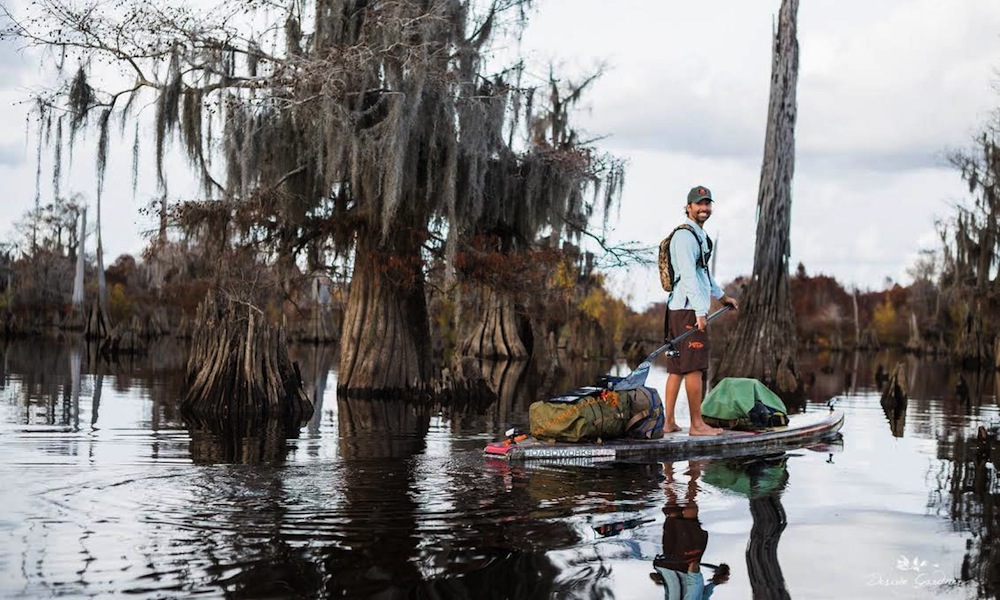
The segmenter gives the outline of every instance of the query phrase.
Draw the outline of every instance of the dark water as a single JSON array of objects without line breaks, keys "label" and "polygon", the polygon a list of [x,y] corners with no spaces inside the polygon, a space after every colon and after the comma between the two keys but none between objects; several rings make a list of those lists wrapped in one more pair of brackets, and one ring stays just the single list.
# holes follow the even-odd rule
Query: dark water
[{"label": "dark water", "polygon": [[[731,566],[730,580],[716,588],[713,598],[993,598],[1000,587],[1000,552],[996,542],[998,489],[992,457],[977,456],[976,427],[999,421],[993,374],[959,373],[938,362],[908,360],[910,405],[891,422],[880,406],[874,370],[897,360],[885,354],[854,357],[808,357],[807,368],[816,375],[809,400],[795,410],[821,411],[832,396],[846,415],[842,444],[797,451],[769,459],[609,465],[512,466],[483,458],[481,449],[510,423],[527,424],[526,407],[538,389],[514,368],[500,366],[489,373],[505,397],[497,406],[454,406],[429,415],[395,404],[337,399],[332,353],[305,347],[294,350],[310,389],[321,399],[315,416],[293,440],[279,435],[234,440],[188,430],[177,411],[184,348],[163,345],[145,359],[112,366],[73,346],[20,342],[0,347],[0,597],[269,598],[324,597],[371,598],[661,598],[666,592],[651,579],[655,559],[682,537],[708,537],[702,562]],[[665,373],[655,368],[648,382],[662,389]],[[602,365],[583,365],[579,373],[596,373]]]}]

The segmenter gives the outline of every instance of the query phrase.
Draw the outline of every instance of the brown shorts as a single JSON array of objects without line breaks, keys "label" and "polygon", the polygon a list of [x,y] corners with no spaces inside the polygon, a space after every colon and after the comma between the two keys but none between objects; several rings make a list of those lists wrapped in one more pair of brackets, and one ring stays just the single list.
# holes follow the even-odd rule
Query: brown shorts
[{"label": "brown shorts", "polygon": [[662,552],[655,557],[654,565],[664,568],[686,572],[690,564],[699,563],[707,547],[708,534],[697,519],[690,519],[679,517],[667,517],[663,525]]},{"label": "brown shorts", "polygon": [[[677,348],[680,352],[680,356],[666,358],[667,373],[682,374],[695,371],[706,371],[709,366],[710,355],[709,350],[709,342],[707,332],[701,331],[696,331],[681,341]],[[667,309],[665,319],[665,339],[674,339],[690,329],[696,328],[696,318],[694,310],[671,310]]]}]

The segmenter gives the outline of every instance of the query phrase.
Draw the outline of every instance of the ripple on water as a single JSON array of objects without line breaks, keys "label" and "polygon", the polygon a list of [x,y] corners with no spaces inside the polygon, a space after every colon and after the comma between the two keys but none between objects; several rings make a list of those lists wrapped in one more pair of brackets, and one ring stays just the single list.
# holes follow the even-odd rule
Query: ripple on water
[{"label": "ripple on water", "polygon": [[[483,459],[480,449],[493,435],[451,433],[449,423],[434,422],[424,436],[338,437],[335,425],[323,425],[314,436],[288,442],[288,452],[272,464],[210,464],[194,460],[191,436],[181,428],[152,430],[144,400],[123,399],[119,419],[113,419],[114,403],[103,403],[101,428],[0,424],[0,481],[16,483],[0,487],[0,597],[93,596],[155,598],[256,595],[274,597],[333,595],[371,596],[392,591],[430,597],[461,589],[484,595],[535,580],[553,596],[655,597],[663,592],[648,580],[649,562],[662,546],[665,503],[689,493],[690,464],[680,462],[671,473],[662,465],[564,465],[520,466]],[[962,563],[967,534],[952,532],[947,503],[928,509],[937,496],[948,498],[948,485],[932,480],[951,457],[949,443],[981,418],[945,400],[911,401],[904,438],[895,438],[874,394],[847,396],[837,405],[848,412],[844,446],[829,454],[801,451],[788,461],[790,477],[780,496],[788,527],[781,537],[780,566],[795,597],[865,597],[865,573],[894,573],[897,557],[904,553],[950,568]],[[708,560],[734,564],[734,580],[719,592],[727,598],[753,595],[744,566],[748,537],[754,523],[746,496],[714,485],[703,476],[696,487],[700,518],[710,536]]]}]

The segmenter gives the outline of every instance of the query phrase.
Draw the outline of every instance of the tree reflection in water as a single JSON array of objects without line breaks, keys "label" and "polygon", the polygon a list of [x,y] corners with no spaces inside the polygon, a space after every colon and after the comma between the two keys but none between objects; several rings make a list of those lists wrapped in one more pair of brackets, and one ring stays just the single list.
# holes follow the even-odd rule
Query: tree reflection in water
[{"label": "tree reflection in water", "polygon": [[293,345],[289,347],[289,357],[298,364],[306,393],[313,404],[313,413],[308,423],[307,430],[310,435],[315,436],[319,434],[323,418],[325,396],[330,385],[329,378],[338,358],[337,346],[329,345]]},{"label": "tree reflection in water", "polygon": [[[482,363],[478,366],[497,394],[489,403],[455,402],[426,406],[336,398],[330,349],[302,346],[297,358],[319,414],[298,434],[273,423],[252,435],[237,431],[228,437],[182,423],[177,406],[183,378],[184,343],[173,341],[129,362],[113,363],[98,357],[83,344],[47,344],[33,340],[0,344],[0,378],[7,421],[3,437],[15,499],[19,486],[50,502],[25,502],[8,524],[13,546],[5,557],[10,565],[31,564],[33,572],[8,574],[37,597],[55,588],[68,595],[121,594],[152,589],[146,595],[225,595],[229,597],[429,597],[474,598],[629,597],[637,581],[646,594],[658,596],[647,576],[661,539],[662,465],[560,465],[537,468],[485,461],[479,452],[485,440],[525,417],[529,402],[592,380],[594,366],[541,382],[528,363]],[[809,409],[822,408],[832,395],[844,394],[839,406],[871,424],[847,435],[848,442],[865,434],[893,443],[902,458],[919,460],[906,483],[889,489],[917,495],[917,505],[937,527],[952,528],[959,537],[954,578],[940,594],[992,598],[1000,595],[1000,486],[997,482],[997,380],[992,372],[957,371],[946,363],[880,354],[868,356],[832,356],[811,382]],[[797,496],[782,495],[788,476],[782,458],[771,461],[704,461],[697,484],[736,492],[739,515],[752,514],[744,561],[731,562],[738,577],[712,597],[732,597],[736,585],[749,585],[757,598],[785,598],[811,559],[789,555],[788,535],[782,565],[778,547]],[[878,404],[876,369],[906,359],[910,398],[904,422],[894,428],[906,438],[892,440]],[[702,516],[715,544],[733,532],[714,535],[712,516],[731,503],[698,491]],[[677,463],[677,503],[685,502],[687,463]],[[134,549],[123,571],[116,559],[124,542]],[[704,561],[720,561],[720,549],[709,543]],[[48,541],[78,538],[83,551]],[[847,451],[841,461],[848,469],[855,455]],[[884,464],[871,466],[871,474],[886,473]]]},{"label": "tree reflection in water", "polygon": [[291,423],[278,419],[258,419],[236,423],[224,420],[214,420],[202,418],[195,422],[189,420],[190,452],[194,464],[280,464],[286,461],[288,449],[288,440],[297,438],[302,423]]},{"label": "tree reflection in water", "polygon": [[[403,402],[338,397],[339,444],[343,471],[344,513],[359,526],[345,528],[338,543],[321,549],[323,569],[327,575],[321,594],[327,597],[446,598],[549,598],[559,571],[542,548],[535,548],[535,536],[517,529],[536,523],[531,507],[524,506],[525,522],[499,522],[465,518],[463,523],[450,522],[449,516],[488,513],[492,510],[477,493],[466,496],[455,493],[454,483],[446,480],[459,475],[446,471],[427,472],[427,436],[430,420],[428,407]],[[527,499],[518,493],[518,498],[496,498],[507,506]]]},{"label": "tree reflection in water", "polygon": [[786,516],[781,497],[789,478],[785,455],[747,459],[713,461],[705,467],[703,479],[706,483],[747,497],[753,522],[746,550],[746,563],[754,599],[782,600],[790,597],[778,558],[778,544],[787,524]]},{"label": "tree reflection in water", "polygon": [[960,425],[945,428],[938,442],[938,456],[941,460],[930,468],[929,479],[937,482],[937,487],[930,492],[929,508],[949,517],[956,531],[967,532],[970,536],[967,540],[960,576],[961,581],[976,585],[978,598],[996,598],[1000,592],[1000,501],[996,473],[999,451],[996,426],[978,426],[974,432]]},{"label": "tree reflection in water", "polygon": [[776,599],[786,599],[790,597],[788,593],[778,558],[777,547],[787,523],[785,512],[782,504],[780,491],[750,498],[750,507],[753,523],[746,552],[747,566],[754,598],[763,600]]}]

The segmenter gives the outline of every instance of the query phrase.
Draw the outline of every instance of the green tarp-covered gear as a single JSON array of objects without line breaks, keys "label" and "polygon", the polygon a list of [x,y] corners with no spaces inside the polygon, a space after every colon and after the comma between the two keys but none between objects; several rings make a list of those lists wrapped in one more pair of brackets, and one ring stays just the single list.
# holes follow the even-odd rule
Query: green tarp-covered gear
[{"label": "green tarp-covered gear", "polygon": [[705,422],[712,426],[738,430],[749,430],[788,425],[787,409],[781,399],[758,380],[750,378],[724,378],[712,390],[703,402],[702,411]]}]

